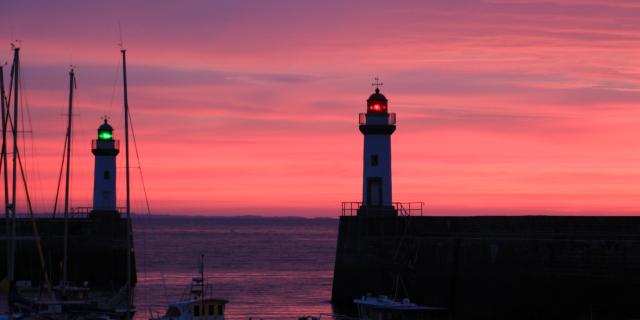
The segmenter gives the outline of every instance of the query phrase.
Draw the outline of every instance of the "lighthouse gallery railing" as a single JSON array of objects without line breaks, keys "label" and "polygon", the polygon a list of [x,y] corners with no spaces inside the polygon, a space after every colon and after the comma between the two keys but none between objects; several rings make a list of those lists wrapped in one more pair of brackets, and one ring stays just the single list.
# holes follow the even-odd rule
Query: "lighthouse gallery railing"
[{"label": "lighthouse gallery railing", "polygon": [[367,114],[371,117],[380,117],[380,118],[388,115],[388,117],[386,123],[377,123],[375,124],[382,125],[396,125],[396,115],[395,113],[391,113],[375,115],[370,114],[366,113],[360,113],[359,116],[359,124],[362,125],[366,125],[367,123]]},{"label": "lighthouse gallery railing", "polygon": [[120,145],[120,141],[118,140],[94,140],[96,139],[92,140],[92,149],[98,149],[98,144],[113,143],[113,145],[107,145],[111,148],[119,150]]},{"label": "lighthouse gallery railing", "polygon": [[[398,216],[422,216],[425,203],[423,202],[392,202],[393,206],[398,212]],[[356,216],[358,211],[362,205],[362,202],[342,202],[341,216]]]}]

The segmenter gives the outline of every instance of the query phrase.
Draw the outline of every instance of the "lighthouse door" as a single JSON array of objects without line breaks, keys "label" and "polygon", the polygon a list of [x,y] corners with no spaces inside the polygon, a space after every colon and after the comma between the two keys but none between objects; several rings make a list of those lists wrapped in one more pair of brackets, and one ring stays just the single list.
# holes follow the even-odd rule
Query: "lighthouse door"
[{"label": "lighthouse door", "polygon": [[382,179],[379,177],[369,177],[367,180],[367,206],[382,206]]}]

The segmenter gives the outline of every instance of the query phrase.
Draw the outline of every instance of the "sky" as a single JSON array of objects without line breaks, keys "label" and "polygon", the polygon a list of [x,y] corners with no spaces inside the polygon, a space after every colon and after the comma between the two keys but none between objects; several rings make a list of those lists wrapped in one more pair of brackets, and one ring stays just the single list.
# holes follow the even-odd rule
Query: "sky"
[{"label": "sky", "polygon": [[[0,22],[0,61],[6,61],[5,80],[12,60],[11,42],[21,46],[24,149],[29,185],[37,212],[52,212],[65,134],[69,66],[75,65],[77,82],[74,117],[71,198],[73,207],[91,206],[93,162],[90,145],[103,116],[111,118],[117,140],[123,137],[122,80],[119,42],[126,48],[130,108],[140,163],[132,150],[132,198],[135,212],[145,212],[141,170],[153,214],[339,216],[341,202],[361,200],[363,138],[358,129],[358,112],[364,112],[374,76],[381,77],[390,112],[397,113],[397,129],[392,138],[393,201],[424,201],[426,215],[491,215],[564,214],[627,215],[640,213],[640,9],[640,3],[634,0],[323,1],[11,1],[3,1]],[[123,157],[119,155],[119,205],[123,205]]]}]

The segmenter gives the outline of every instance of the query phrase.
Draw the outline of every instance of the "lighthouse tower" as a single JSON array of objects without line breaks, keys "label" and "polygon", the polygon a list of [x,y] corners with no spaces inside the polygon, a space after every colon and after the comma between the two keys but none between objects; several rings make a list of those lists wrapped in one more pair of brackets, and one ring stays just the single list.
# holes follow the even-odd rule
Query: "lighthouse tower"
[{"label": "lighthouse tower", "polygon": [[393,205],[392,198],[391,153],[391,136],[396,128],[396,114],[388,112],[388,101],[384,95],[380,93],[379,85],[383,85],[376,78],[374,83],[375,91],[367,100],[367,112],[359,114],[359,129],[364,136],[363,182],[362,205],[358,211],[358,215],[398,215]]},{"label": "lighthouse tower", "polygon": [[108,123],[105,117],[104,123],[98,129],[98,138],[92,142],[92,152],[95,156],[94,186],[93,203],[93,209],[92,214],[112,213],[117,213],[116,204],[116,157],[119,152],[119,141],[113,139],[113,129]]}]

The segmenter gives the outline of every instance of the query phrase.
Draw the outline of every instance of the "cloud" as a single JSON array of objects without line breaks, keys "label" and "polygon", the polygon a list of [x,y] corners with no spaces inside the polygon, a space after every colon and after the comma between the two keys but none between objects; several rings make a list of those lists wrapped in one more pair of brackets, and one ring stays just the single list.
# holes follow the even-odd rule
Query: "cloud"
[{"label": "cloud", "polygon": [[[69,64],[77,65],[76,178],[75,200],[90,203],[92,156],[88,147],[103,114],[111,116],[118,139],[122,137],[122,98],[118,20],[128,54],[129,99],[151,197],[173,212],[223,211],[239,203],[251,208],[305,207],[312,214],[337,207],[338,202],[360,197],[362,136],[357,129],[357,114],[364,111],[372,77],[381,76],[392,112],[398,112],[398,129],[393,137],[394,183],[397,198],[425,200],[449,211],[492,212],[481,208],[498,208],[506,212],[532,212],[541,208],[595,212],[631,208],[640,191],[634,163],[638,163],[637,121],[640,117],[639,10],[636,1],[572,0],[412,1],[390,4],[383,1],[315,2],[285,1],[189,1],[185,3],[155,1],[65,2],[8,2],[0,27],[0,42],[22,39],[24,96],[29,105],[45,200],[49,198],[57,176],[57,164],[64,134]],[[630,195],[615,195],[615,190],[629,190]],[[7,50],[0,52],[6,61],[12,54]]]}]

